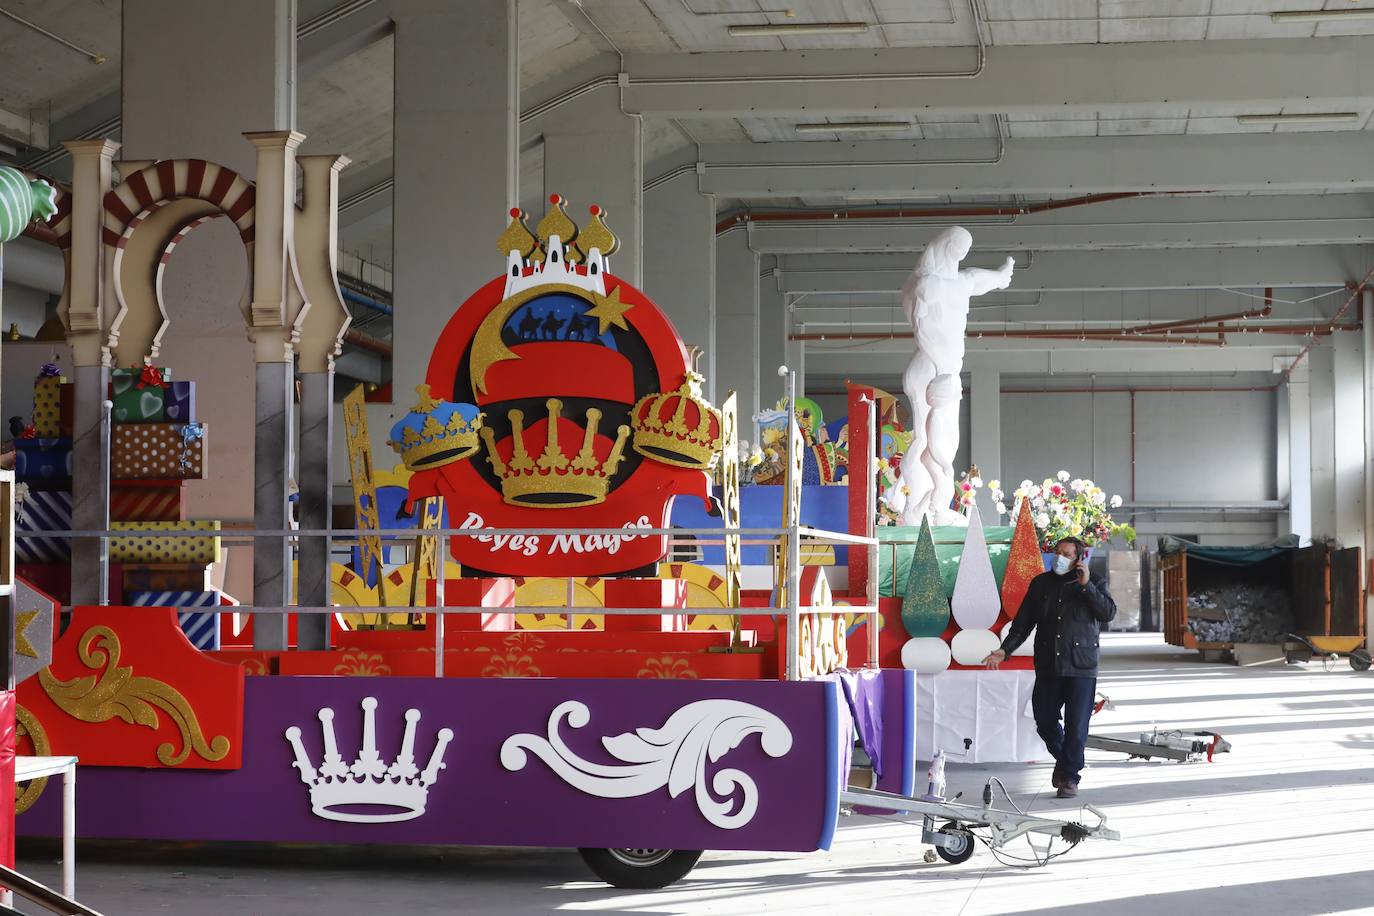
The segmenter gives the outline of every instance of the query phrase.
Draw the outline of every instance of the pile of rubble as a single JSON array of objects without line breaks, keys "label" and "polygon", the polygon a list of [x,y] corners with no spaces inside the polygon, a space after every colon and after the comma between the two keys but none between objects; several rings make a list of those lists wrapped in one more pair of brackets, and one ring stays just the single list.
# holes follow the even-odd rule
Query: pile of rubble
[{"label": "pile of rubble", "polygon": [[1249,585],[1241,584],[1191,593],[1188,599],[1188,626],[1200,642],[1245,643],[1276,643],[1293,630],[1294,620],[1290,597],[1284,589],[1270,585]]}]

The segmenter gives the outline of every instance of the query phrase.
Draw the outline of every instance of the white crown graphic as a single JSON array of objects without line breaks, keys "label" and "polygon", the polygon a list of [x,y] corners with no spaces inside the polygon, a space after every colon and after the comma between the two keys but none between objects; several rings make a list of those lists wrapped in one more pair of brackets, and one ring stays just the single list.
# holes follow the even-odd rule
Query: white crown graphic
[{"label": "white crown graphic", "polygon": [[[375,716],[378,700],[366,696],[361,702],[364,715],[362,746],[356,761],[350,766],[345,764],[338,750],[333,725],[334,709],[326,707],[319,710],[324,746],[324,761],[317,772],[301,742],[301,728],[290,726],[284,734],[294,749],[295,763],[303,783],[310,788],[312,810],[319,817],[337,821],[361,823],[379,823],[409,820],[424,814],[429,786],[436,782],[446,748],[455,735],[450,728],[441,728],[427,766],[422,772],[417,768],[413,754],[416,726],[422,715],[416,708],[408,709],[405,714],[406,725],[399,756],[389,766],[381,760],[376,747]],[[361,806],[381,810],[349,810]]]}]

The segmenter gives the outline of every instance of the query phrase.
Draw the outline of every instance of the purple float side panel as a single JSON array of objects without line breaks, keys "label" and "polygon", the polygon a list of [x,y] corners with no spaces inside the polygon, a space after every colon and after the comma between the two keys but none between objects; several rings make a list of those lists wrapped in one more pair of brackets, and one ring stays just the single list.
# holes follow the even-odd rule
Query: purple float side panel
[{"label": "purple float side panel", "polygon": [[[884,690],[884,716],[883,749],[884,760],[888,762],[875,787],[880,790],[910,796],[914,795],[916,780],[915,746],[916,742],[916,683],[914,671],[905,669],[884,669],[881,674]],[[860,806],[857,810],[863,813],[886,813],[888,809],[879,809]]]},{"label": "purple float side panel", "polygon": [[[841,700],[834,682],[646,680],[249,677],[246,682],[244,766],[230,772],[81,767],[78,829],[81,837],[221,841],[683,848],[809,851],[829,845],[838,811],[838,795],[846,775]],[[419,710],[413,741],[414,766],[424,771],[444,728],[452,731],[436,781],[423,794],[423,813],[398,822],[358,823],[327,819],[312,809],[312,791],[302,781],[286,731],[294,726],[313,770],[322,771],[326,754],[319,710],[331,709],[339,758],[352,766],[364,741],[363,699],[375,698],[375,745],[381,762],[389,767],[401,751],[407,709]],[[21,835],[57,835],[61,794],[50,790],[18,822]],[[347,807],[348,814],[395,809]]]}]

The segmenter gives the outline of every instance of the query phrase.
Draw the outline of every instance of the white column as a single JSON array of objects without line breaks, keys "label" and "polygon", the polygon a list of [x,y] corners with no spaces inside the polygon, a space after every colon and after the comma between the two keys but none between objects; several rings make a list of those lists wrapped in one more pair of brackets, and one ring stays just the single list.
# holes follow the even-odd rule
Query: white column
[{"label": "white column", "polygon": [[1335,467],[1336,420],[1335,407],[1334,350],[1329,340],[1324,340],[1311,350],[1306,360],[1310,364],[1311,432],[1311,536],[1316,537],[1333,537],[1337,535]]},{"label": "white column", "polygon": [[[1289,443],[1291,436],[1289,393],[1286,386],[1280,385],[1274,390],[1276,419],[1275,452],[1275,499],[1286,503],[1291,499],[1291,493]],[[1290,511],[1284,510],[1276,514],[1275,535],[1281,537],[1292,531]]]},{"label": "white column", "polygon": [[1366,375],[1362,332],[1343,331],[1335,333],[1331,339],[1333,346],[1334,491],[1336,536],[1345,547],[1363,546],[1365,539],[1365,478],[1366,470],[1364,380]]},{"label": "white column", "polygon": [[[256,151],[243,132],[283,130],[293,128],[295,8],[293,0],[238,0],[231,4],[210,0],[141,0],[123,9],[122,94],[122,155],[125,160],[201,158],[227,166],[251,180],[256,177]],[[216,220],[190,234],[177,248],[161,282],[171,323],[162,341],[160,363],[171,369],[173,378],[196,381],[199,418],[206,421],[209,479],[187,483],[184,504],[185,516],[247,523],[253,516],[255,481],[255,358],[237,302],[245,283],[244,254],[239,235],[226,220]],[[250,547],[231,547],[228,552],[226,590],[240,600],[254,600]],[[273,410],[279,420],[290,411]],[[269,595],[261,603],[277,603]]]},{"label": "white column", "polygon": [[1294,370],[1284,387],[1287,406],[1289,435],[1287,442],[1288,492],[1290,501],[1288,530],[1297,535],[1303,545],[1310,544],[1312,533],[1312,443],[1310,376],[1309,368],[1304,362]]},{"label": "white column", "polygon": [[759,258],[749,247],[746,231],[741,228],[722,235],[716,240],[716,322],[714,347],[716,355],[715,393],[717,400],[722,400],[731,389],[737,392],[740,411],[741,437],[757,443],[758,437],[753,418],[760,409],[759,387],[761,371],[776,373],[777,365],[760,367],[757,319]]},{"label": "white column", "polygon": [[[1000,372],[995,369],[977,368],[970,372],[970,462],[978,468],[984,483],[1001,479],[1001,466],[1000,409],[1001,405]],[[979,509],[986,524],[993,524],[996,518],[993,500],[985,488],[978,501]]]},{"label": "white column", "polygon": [[[702,194],[697,190],[698,175],[689,172],[644,193],[643,289],[667,315],[685,343],[705,351],[698,362],[698,370],[706,379],[705,391],[709,400],[717,402],[711,388],[715,375],[715,204],[713,196]],[[618,218],[612,213],[612,227],[619,231]]]},{"label": "white column", "polygon": [[1363,378],[1364,408],[1365,522],[1364,563],[1361,568],[1361,574],[1365,579],[1367,648],[1374,644],[1374,597],[1368,594],[1369,582],[1365,571],[1371,558],[1371,550],[1374,546],[1374,473],[1369,470],[1374,458],[1374,293],[1367,289],[1362,293],[1362,328],[1364,355]]},{"label": "white column", "polygon": [[[760,410],[774,407],[785,394],[785,380],[777,375],[776,369],[783,364],[800,373],[802,367],[790,361],[786,346],[787,316],[783,294],[779,291],[776,276],[775,257],[768,255],[760,270],[763,275],[758,281],[758,338],[759,392]],[[800,382],[795,390],[798,397],[804,393]]]},{"label": "white column", "polygon": [[[424,379],[433,345],[456,308],[471,293],[504,271],[504,257],[496,252],[496,239],[509,221],[507,210],[518,203],[518,65],[515,4],[507,0],[390,0],[395,29],[394,196],[394,338],[392,415],[399,419],[414,401],[414,388]],[[395,454],[385,445],[391,422],[380,410],[368,417],[374,457],[379,466],[389,466]]]},{"label": "white column", "polygon": [[617,86],[599,88],[557,108],[539,120],[544,142],[544,199],[555,192],[569,200],[568,213],[580,227],[590,219],[589,206],[595,204],[607,211],[607,223],[619,240],[619,250],[610,259],[610,272],[637,287],[642,281],[643,219],[643,162],[640,118],[622,113]]}]

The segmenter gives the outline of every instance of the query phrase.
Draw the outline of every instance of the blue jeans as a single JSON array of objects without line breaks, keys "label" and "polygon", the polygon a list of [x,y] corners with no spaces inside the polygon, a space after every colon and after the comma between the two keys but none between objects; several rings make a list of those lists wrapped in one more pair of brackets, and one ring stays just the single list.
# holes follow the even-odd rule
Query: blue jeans
[{"label": "blue jeans", "polygon": [[[1096,677],[1066,677],[1038,673],[1032,693],[1032,707],[1038,733],[1056,762],[1056,768],[1062,778],[1075,786],[1079,783],[1081,771],[1084,765],[1084,749],[1089,730],[1089,722],[1095,698]],[[1063,723],[1061,728],[1061,710]]]}]

